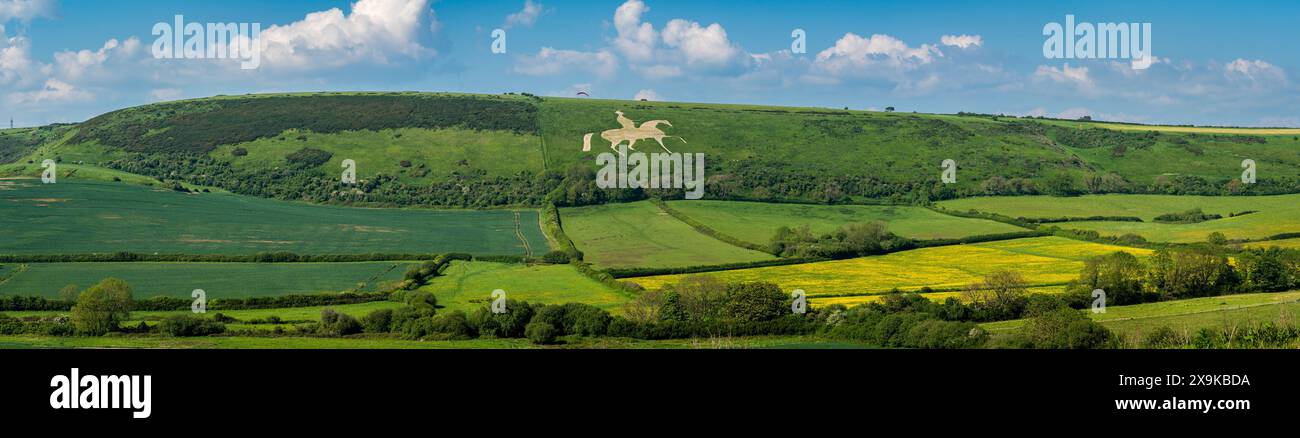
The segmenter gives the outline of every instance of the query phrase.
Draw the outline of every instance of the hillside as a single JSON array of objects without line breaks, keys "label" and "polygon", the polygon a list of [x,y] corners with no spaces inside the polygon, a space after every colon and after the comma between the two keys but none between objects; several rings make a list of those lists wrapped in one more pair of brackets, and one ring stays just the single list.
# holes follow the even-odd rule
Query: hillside
[{"label": "hillside", "polygon": [[[582,135],[617,128],[615,110],[639,123],[655,119],[671,121],[669,146],[676,152],[703,152],[707,158],[707,199],[818,201],[822,202],[875,201],[916,203],[981,195],[1120,193],[1192,194],[1196,195],[1300,193],[1300,140],[1292,130],[1205,129],[1023,119],[987,116],[909,114],[802,108],[550,98],[527,95],[475,95],[431,93],[308,93],[219,97],[154,104],[112,112],[77,125],[0,131],[0,173],[35,176],[41,159],[55,159],[270,198],[367,205],[456,207],[537,206],[550,199],[561,205],[582,205],[645,198],[640,191],[604,192],[593,187],[594,156],[608,148],[597,135],[591,152],[582,152]],[[342,162],[356,160],[360,185],[354,190],[338,183]],[[1258,162],[1258,185],[1236,185],[1245,158]],[[956,184],[940,184],[940,163],[947,158],[959,163]],[[641,151],[661,151],[655,143],[640,142]]]}]

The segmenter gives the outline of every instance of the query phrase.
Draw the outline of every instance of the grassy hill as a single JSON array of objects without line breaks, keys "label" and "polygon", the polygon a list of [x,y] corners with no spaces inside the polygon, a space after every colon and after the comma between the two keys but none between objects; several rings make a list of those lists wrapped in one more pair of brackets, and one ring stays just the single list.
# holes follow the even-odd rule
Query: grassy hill
[{"label": "grassy hill", "polygon": [[[911,202],[986,194],[1157,193],[1177,194],[1300,193],[1300,140],[1292,130],[1202,129],[993,117],[887,113],[807,108],[549,98],[520,95],[476,95],[433,93],[301,93],[219,97],[153,104],[109,113],[76,125],[0,131],[0,164],[13,163],[0,173],[34,175],[39,169],[20,165],[52,158],[265,197],[323,202],[470,207],[542,204],[550,192],[569,192],[568,201],[592,190],[587,175],[568,171],[574,166],[593,168],[595,154],[608,149],[597,136],[591,152],[581,152],[583,135],[617,128],[614,111],[622,111],[633,121],[668,120],[673,124],[664,130],[687,141],[667,140],[674,151],[706,153],[709,180],[705,196],[715,199],[842,201],[871,199]],[[1246,157],[1259,165],[1259,184],[1242,187],[1229,185]],[[337,183],[342,160],[356,160],[362,184],[354,190]],[[957,184],[940,184],[940,163],[947,158],[958,162]],[[596,195],[569,204],[589,204],[643,194]],[[642,151],[660,151],[657,144],[642,142]]]}]

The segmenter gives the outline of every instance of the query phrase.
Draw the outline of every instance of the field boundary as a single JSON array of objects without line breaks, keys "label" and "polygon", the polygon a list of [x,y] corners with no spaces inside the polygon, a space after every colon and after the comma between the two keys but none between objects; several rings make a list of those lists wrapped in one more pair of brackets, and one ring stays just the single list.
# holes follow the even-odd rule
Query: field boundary
[{"label": "field boundary", "polygon": [[770,249],[763,246],[742,240],[718,231],[670,207],[660,198],[650,198],[650,202],[655,205],[670,216],[686,224],[696,231],[709,237],[722,242],[745,249],[766,253],[779,257],[779,254],[774,254]]},{"label": "field boundary", "polygon": [[[1099,320],[1094,321],[1103,324],[1113,322],[1135,321],[1160,318],[1164,318],[1232,311],[1271,306],[1275,306],[1300,303],[1300,299],[1295,300],[1230,306],[1222,308],[1176,313],[1119,318]],[[999,321],[990,322],[990,324],[999,324],[1002,326],[984,327],[988,331],[1002,331],[1019,329],[1024,323],[1024,319],[1019,319],[1015,320]],[[1190,298],[1183,300],[1173,300],[1164,302],[1175,302],[1189,300],[1198,298]],[[1235,294],[1219,295],[1218,297],[1222,297],[1234,295]],[[1077,309],[1086,313],[1089,309]],[[1014,326],[1012,322],[1020,322]],[[1142,303],[1136,305],[1149,304],[1147,303]]]}]

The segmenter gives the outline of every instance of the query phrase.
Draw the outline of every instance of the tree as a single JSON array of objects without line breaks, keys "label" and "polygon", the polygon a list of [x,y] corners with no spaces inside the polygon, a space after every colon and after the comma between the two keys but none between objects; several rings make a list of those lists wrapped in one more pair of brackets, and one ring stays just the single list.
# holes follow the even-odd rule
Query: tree
[{"label": "tree", "polygon": [[889,106],[885,108],[886,113],[887,112],[893,112],[895,111],[895,107],[891,106]]},{"label": "tree", "polygon": [[363,330],[361,323],[351,316],[346,314],[337,312],[332,309],[328,308],[321,311],[320,332],[321,334],[333,336],[344,336],[359,333]]},{"label": "tree", "polygon": [[723,316],[735,322],[755,322],[773,320],[790,313],[790,302],[791,298],[784,294],[776,284],[765,282],[754,282],[750,283],[735,283],[727,285],[726,296],[726,301],[723,307]]},{"label": "tree", "polygon": [[726,285],[713,276],[705,275],[692,275],[684,278],[678,283],[666,286],[665,290],[676,294],[677,305],[680,310],[685,321],[708,321],[716,319],[720,314],[726,298]]},{"label": "tree", "polygon": [[1049,309],[1032,311],[1030,317],[1018,335],[1023,347],[1047,349],[1088,349],[1105,347],[1114,339],[1112,333],[1102,325],[1092,320],[1083,312],[1065,307],[1058,307]]},{"label": "tree", "polygon": [[62,300],[66,302],[70,302],[75,303],[78,297],[79,293],[79,288],[74,284],[68,284],[59,291],[59,295]]},{"label": "tree", "polygon": [[1126,252],[1117,252],[1110,254],[1091,258],[1086,263],[1078,279],[1071,283],[1069,290],[1077,302],[1090,303],[1093,299],[1091,295],[1094,290],[1101,289],[1105,294],[1107,305],[1124,305],[1144,302],[1144,286],[1145,268],[1135,256]]},{"label": "tree", "polygon": [[1166,298],[1175,299],[1192,297],[1215,296],[1229,291],[1237,284],[1237,275],[1227,257],[1210,253],[1202,249],[1178,250],[1160,249],[1150,258],[1150,267],[1147,277],[1147,286],[1153,293],[1157,293]]},{"label": "tree", "polygon": [[81,293],[72,309],[71,318],[74,325],[79,332],[89,335],[98,336],[119,329],[120,323],[128,319],[133,305],[132,292],[130,287],[125,281],[115,278],[107,278]]},{"label": "tree", "polygon": [[1021,275],[1012,271],[1002,270],[988,274],[982,282],[968,286],[965,292],[965,298],[974,308],[978,314],[976,318],[982,320],[1002,320],[1018,318],[1023,312],[1027,303],[1027,284]]}]

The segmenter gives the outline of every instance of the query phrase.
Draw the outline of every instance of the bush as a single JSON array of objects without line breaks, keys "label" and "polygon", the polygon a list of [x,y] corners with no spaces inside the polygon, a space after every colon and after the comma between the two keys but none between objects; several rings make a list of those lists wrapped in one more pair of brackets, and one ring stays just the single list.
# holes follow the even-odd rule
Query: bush
[{"label": "bush", "polygon": [[320,324],[318,328],[318,332],[323,335],[332,336],[343,336],[360,333],[362,332],[362,325],[353,317],[327,308],[322,310]]},{"label": "bush", "polygon": [[535,322],[527,324],[525,334],[528,339],[535,344],[542,345],[546,345],[555,343],[557,336],[557,331],[552,324],[543,322]]},{"label": "bush", "polygon": [[544,262],[551,264],[567,264],[571,262],[570,253],[560,250],[554,250],[545,254],[542,258]]},{"label": "bush", "polygon": [[232,156],[238,157],[242,157],[248,155],[248,150],[242,147],[237,147],[231,151]]},{"label": "bush", "polygon": [[1144,348],[1179,348],[1187,345],[1188,340],[1169,326],[1161,326],[1154,331],[1148,334],[1143,340],[1142,344]]},{"label": "bush", "polygon": [[391,331],[393,316],[393,309],[378,309],[367,314],[361,321],[363,330],[368,333],[383,333]]},{"label": "bush", "polygon": [[723,310],[724,317],[734,322],[752,322],[772,320],[790,312],[791,298],[784,294],[776,284],[763,282],[731,284],[727,286],[726,298]]},{"label": "bush", "polygon": [[176,337],[186,337],[205,336],[223,333],[227,330],[225,324],[216,321],[212,319],[202,317],[191,313],[168,316],[162,320],[159,326],[161,332]]}]

